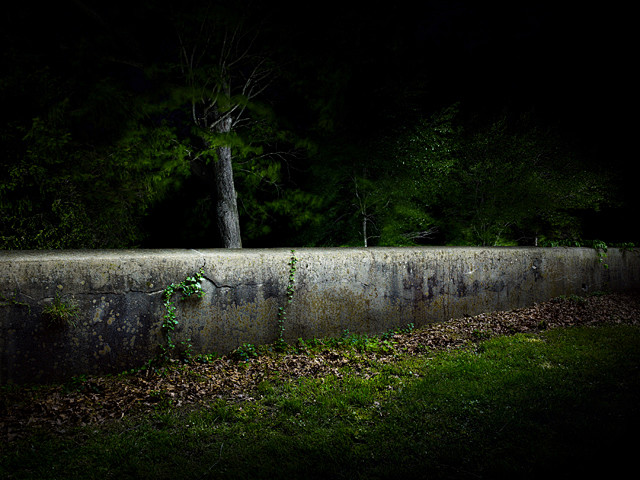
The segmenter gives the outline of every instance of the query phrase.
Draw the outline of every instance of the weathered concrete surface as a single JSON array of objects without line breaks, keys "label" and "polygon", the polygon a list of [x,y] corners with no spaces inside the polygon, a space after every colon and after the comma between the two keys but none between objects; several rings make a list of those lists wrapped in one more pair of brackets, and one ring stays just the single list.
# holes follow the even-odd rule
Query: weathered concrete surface
[{"label": "weathered concrete surface", "polygon": [[[176,342],[190,340],[194,353],[227,353],[245,342],[259,344],[274,342],[278,335],[277,319],[278,307],[287,306],[286,340],[339,335],[346,329],[359,333],[379,333],[411,323],[419,325],[487,311],[518,308],[561,295],[608,289],[615,291],[640,288],[640,252],[609,249],[605,268],[592,248],[489,248],[429,247],[421,248],[363,248],[297,249],[296,290],[292,304],[285,305],[291,253],[289,249],[203,250],[31,251],[0,252],[0,382],[47,382],[85,373],[117,372],[143,364],[157,353],[164,310],[161,299],[164,288],[204,268],[204,298],[178,302]],[[52,326],[42,315],[43,308],[54,300],[56,293],[65,301],[77,303],[81,312],[75,326]]]}]

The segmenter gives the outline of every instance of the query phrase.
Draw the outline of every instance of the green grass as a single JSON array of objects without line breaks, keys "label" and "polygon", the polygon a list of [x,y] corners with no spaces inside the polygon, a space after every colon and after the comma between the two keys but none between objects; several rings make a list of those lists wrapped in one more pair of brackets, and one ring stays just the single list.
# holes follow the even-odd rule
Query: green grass
[{"label": "green grass", "polygon": [[392,362],[368,360],[367,376],[354,374],[350,365],[325,378],[301,378],[291,381],[265,380],[251,393],[256,401],[236,402],[213,400],[203,408],[175,408],[160,405],[156,411],[108,425],[82,427],[60,435],[36,430],[27,438],[1,446],[0,471],[1,478],[64,479],[152,478],[156,479],[321,478],[552,478],[567,472],[570,478],[595,478],[602,468],[609,479],[633,465],[638,444],[635,436],[640,425],[640,328],[620,325],[551,330],[537,335],[519,335],[491,339],[470,349],[413,356],[400,355]]}]

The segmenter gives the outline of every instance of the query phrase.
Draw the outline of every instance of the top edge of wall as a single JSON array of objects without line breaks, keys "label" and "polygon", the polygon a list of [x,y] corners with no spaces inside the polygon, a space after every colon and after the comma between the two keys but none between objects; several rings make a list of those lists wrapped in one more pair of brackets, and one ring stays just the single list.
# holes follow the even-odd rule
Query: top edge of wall
[{"label": "top edge of wall", "polygon": [[[206,249],[115,249],[41,250],[0,250],[0,260],[18,261],[67,259],[80,260],[86,258],[96,259],[123,258],[138,258],[158,256],[171,257],[199,256],[208,255],[236,255],[275,254],[290,253],[292,249],[297,253],[306,252],[320,253],[325,252],[352,251],[371,252],[447,251],[471,251],[504,250],[526,252],[552,250],[594,250],[589,247],[534,247],[508,246],[492,247],[470,246],[414,246],[410,247],[293,247],[259,248],[227,249],[222,248]],[[609,250],[618,250],[613,248]]]}]

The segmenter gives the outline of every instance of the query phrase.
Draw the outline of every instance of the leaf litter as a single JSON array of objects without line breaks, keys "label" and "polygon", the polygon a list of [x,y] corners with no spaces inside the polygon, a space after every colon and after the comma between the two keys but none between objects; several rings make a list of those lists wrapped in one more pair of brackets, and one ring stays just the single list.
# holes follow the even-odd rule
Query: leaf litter
[{"label": "leaf litter", "polygon": [[160,407],[207,406],[219,399],[238,402],[253,401],[261,382],[273,380],[287,381],[302,377],[323,378],[329,376],[360,375],[366,378],[372,375],[370,364],[392,362],[399,354],[418,355],[436,351],[463,348],[491,337],[536,332],[554,328],[603,324],[623,324],[640,325],[640,292],[607,294],[584,297],[571,296],[561,297],[515,310],[485,313],[428,325],[407,333],[396,333],[389,339],[394,348],[387,351],[358,351],[330,347],[308,352],[303,348],[282,354],[266,354],[243,361],[229,355],[204,363],[188,363],[176,362],[158,370],[148,368],[134,373],[112,376],[82,376],[69,383],[43,386],[11,386],[0,389],[0,439],[11,441],[26,435],[34,426],[63,434],[72,427],[101,424],[152,411]]}]

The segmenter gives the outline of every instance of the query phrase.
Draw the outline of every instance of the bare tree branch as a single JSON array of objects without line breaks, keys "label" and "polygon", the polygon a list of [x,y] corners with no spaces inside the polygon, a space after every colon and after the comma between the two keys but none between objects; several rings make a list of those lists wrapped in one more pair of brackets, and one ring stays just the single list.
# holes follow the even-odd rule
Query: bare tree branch
[{"label": "bare tree branch", "polygon": [[437,233],[438,229],[437,227],[432,227],[424,231],[410,232],[402,234],[402,237],[413,241],[418,240],[422,240],[432,238],[435,233]]}]

